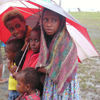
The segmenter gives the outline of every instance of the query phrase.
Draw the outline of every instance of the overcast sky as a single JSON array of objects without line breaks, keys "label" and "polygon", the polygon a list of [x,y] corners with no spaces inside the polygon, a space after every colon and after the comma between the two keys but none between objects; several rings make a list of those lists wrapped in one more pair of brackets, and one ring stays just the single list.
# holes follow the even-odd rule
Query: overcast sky
[{"label": "overcast sky", "polygon": [[[53,0],[53,1],[56,1],[57,3],[59,3],[59,1],[61,1],[62,8],[63,7],[67,10],[70,8],[72,10],[76,8],[80,8],[81,10],[97,10],[98,11],[99,10],[100,11],[100,0]],[[11,0],[0,0],[0,2],[4,2],[4,1],[11,1]],[[12,0],[13,1],[13,0]]]}]

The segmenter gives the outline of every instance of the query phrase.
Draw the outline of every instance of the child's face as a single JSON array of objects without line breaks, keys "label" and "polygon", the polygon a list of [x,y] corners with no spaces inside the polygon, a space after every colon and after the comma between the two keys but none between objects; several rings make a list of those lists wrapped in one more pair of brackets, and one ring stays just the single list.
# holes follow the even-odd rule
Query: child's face
[{"label": "child's face", "polygon": [[43,21],[43,27],[47,35],[54,35],[54,33],[56,33],[59,27],[60,23],[59,16],[55,13],[51,11],[47,10],[44,12]]},{"label": "child's face", "polygon": [[16,87],[18,92],[23,94],[28,91],[27,90],[26,84],[25,86],[23,79],[24,81],[24,74],[22,72],[21,74],[16,76],[16,78],[17,82],[18,82]]},{"label": "child's face", "polygon": [[25,26],[25,22],[20,20],[19,18],[15,18],[11,20],[6,23],[8,29],[11,33],[11,34],[19,39],[22,39],[25,35],[25,30],[26,30]]},{"label": "child's face", "polygon": [[38,32],[36,31],[32,31],[30,35],[30,46],[34,53],[38,53],[40,48],[40,37]]},{"label": "child's face", "polygon": [[11,44],[8,45],[7,44],[5,50],[7,58],[10,60],[14,60],[15,55],[16,53],[11,51],[11,48],[13,48]]}]

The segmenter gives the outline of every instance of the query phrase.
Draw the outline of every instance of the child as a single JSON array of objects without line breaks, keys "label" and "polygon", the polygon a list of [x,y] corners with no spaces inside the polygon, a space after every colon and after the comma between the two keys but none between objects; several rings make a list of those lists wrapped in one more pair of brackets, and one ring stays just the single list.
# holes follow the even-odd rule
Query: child
[{"label": "child", "polygon": [[39,94],[40,94],[38,90],[38,89],[40,82],[40,78],[38,73],[35,69],[31,68],[27,68],[21,71],[16,75],[16,79],[18,82],[17,86],[17,90],[21,95],[15,100],[40,100]]},{"label": "child", "polygon": [[28,34],[29,36],[29,34],[31,30],[32,29],[28,26],[26,24],[24,16],[17,10],[12,10],[10,11],[9,11],[3,15],[2,19],[4,23],[4,24],[9,31],[10,31],[12,36],[16,37],[18,39],[23,39],[24,40],[25,39]]},{"label": "child", "polygon": [[[38,71],[43,71],[44,68],[44,72],[47,73],[44,84],[43,96],[42,100],[79,100],[79,95],[78,91],[79,87],[78,88],[77,73],[77,64],[78,66],[77,57],[77,51],[76,47],[69,34],[66,27],[66,18],[59,14],[52,11],[48,9],[44,9],[42,14],[41,25],[42,26],[41,39],[40,52],[37,66],[40,66],[42,67],[38,69]],[[41,66],[45,66],[46,67],[43,67]]]},{"label": "child", "polygon": [[14,62],[14,57],[15,57],[17,52],[22,48],[21,41],[21,40],[14,38],[10,37],[6,44],[5,50],[7,58],[8,58],[9,62],[8,64],[8,68],[11,73],[9,77],[8,87],[9,93],[8,100],[15,100],[19,95],[19,94],[16,90],[17,81],[12,77],[12,73],[17,69],[14,69],[14,67],[16,64]]},{"label": "child", "polygon": [[35,66],[36,66],[38,59],[40,47],[40,28],[41,27],[37,26],[33,29],[32,30],[29,37],[30,50],[27,52],[24,63],[22,69],[24,69],[29,66],[29,67],[36,68]]},{"label": "child", "polygon": [[[21,49],[21,51],[24,51],[26,47],[28,38],[31,30],[32,30],[28,25],[27,27],[26,22],[24,17],[19,11],[15,10],[10,10],[12,11],[9,11],[3,15],[2,19],[3,19],[4,24],[9,31],[11,32],[11,36],[17,38],[17,39],[21,39],[22,42],[19,43],[23,45]],[[15,59],[14,57],[17,67],[20,61],[19,57],[15,57]],[[23,60],[20,66],[22,66],[24,61]]]}]

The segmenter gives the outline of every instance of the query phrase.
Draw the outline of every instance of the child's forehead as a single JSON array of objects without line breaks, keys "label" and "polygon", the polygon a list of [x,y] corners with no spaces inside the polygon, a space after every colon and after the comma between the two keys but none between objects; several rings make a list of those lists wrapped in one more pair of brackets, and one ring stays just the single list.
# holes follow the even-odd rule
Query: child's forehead
[{"label": "child's forehead", "polygon": [[13,49],[13,45],[14,47],[13,43],[9,43],[11,44],[6,44],[6,49]]},{"label": "child's forehead", "polygon": [[60,15],[55,12],[48,10],[47,9],[44,13],[43,17],[56,17]]},{"label": "child's forehead", "polygon": [[34,35],[35,36],[39,36],[40,34],[38,31],[34,30],[32,30],[30,34],[30,38],[31,37]]}]

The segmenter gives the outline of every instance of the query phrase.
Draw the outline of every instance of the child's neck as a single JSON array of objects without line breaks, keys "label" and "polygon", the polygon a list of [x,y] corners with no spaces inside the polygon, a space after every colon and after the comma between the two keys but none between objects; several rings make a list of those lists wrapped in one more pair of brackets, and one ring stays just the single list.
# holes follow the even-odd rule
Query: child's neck
[{"label": "child's neck", "polygon": [[29,95],[37,93],[36,92],[36,90],[31,90],[26,93]]}]

